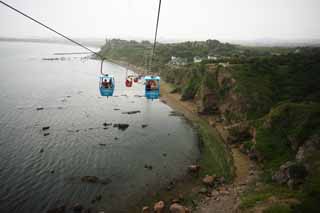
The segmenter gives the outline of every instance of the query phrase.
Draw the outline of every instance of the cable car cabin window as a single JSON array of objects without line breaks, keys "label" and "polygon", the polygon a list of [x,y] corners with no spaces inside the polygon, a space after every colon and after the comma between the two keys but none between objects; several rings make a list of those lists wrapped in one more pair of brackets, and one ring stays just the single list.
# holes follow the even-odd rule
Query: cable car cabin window
[{"label": "cable car cabin window", "polygon": [[102,84],[103,87],[109,89],[111,89],[113,87],[112,84],[111,79],[103,79]]},{"label": "cable car cabin window", "polygon": [[147,91],[151,91],[158,90],[159,81],[155,80],[147,80],[146,85],[146,89]]},{"label": "cable car cabin window", "polygon": [[147,99],[158,99],[160,96],[160,77],[156,76],[146,76],[145,79],[145,95]]}]

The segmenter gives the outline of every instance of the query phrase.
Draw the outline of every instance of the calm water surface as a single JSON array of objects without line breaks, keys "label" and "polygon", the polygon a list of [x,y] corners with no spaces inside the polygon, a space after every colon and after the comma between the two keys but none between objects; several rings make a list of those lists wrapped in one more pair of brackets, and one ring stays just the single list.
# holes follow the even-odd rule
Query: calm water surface
[{"label": "calm water surface", "polygon": [[[129,206],[140,200],[150,191],[156,191],[165,186],[173,179],[178,178],[185,174],[187,165],[195,161],[199,156],[196,133],[182,118],[169,115],[172,109],[158,100],[151,101],[139,96],[143,94],[143,84],[136,84],[131,88],[125,88],[124,83],[126,70],[119,66],[106,62],[103,69],[116,77],[115,97],[103,98],[99,96],[98,87],[99,61],[82,59],[79,55],[65,55],[65,60],[49,61],[41,60],[45,57],[62,57],[53,54],[57,52],[82,52],[83,50],[73,46],[53,44],[19,43],[0,42],[0,199],[0,213],[30,213],[45,212],[49,209],[64,204],[70,206],[78,202],[87,207],[101,208],[109,212],[126,212]],[[88,175],[112,181],[107,185],[82,183],[79,178]],[[131,125],[124,131],[111,127],[103,127],[104,122],[115,124],[124,123]],[[90,202],[98,195],[102,195],[102,200],[93,204]],[[141,113],[130,115],[122,113],[139,109]],[[144,168],[145,164],[152,165],[152,170]],[[46,126],[51,126],[46,132],[41,129]],[[36,107],[44,107],[42,111],[37,111]],[[142,129],[143,124],[149,125]],[[50,133],[46,137],[43,133]]]}]

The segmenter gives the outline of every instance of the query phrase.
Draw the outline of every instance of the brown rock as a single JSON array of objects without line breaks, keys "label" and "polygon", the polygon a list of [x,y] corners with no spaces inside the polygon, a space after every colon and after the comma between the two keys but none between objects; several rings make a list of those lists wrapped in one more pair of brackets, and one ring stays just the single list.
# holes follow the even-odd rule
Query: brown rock
[{"label": "brown rock", "polygon": [[200,170],[200,166],[198,165],[192,165],[188,166],[188,171],[191,173],[198,173]]},{"label": "brown rock", "polygon": [[160,202],[155,203],[154,207],[154,211],[157,213],[162,213],[164,211],[165,203],[162,201],[158,201]]},{"label": "brown rock", "polygon": [[215,179],[215,176],[206,175],[202,180],[203,184],[208,186],[212,186]]},{"label": "brown rock", "polygon": [[243,154],[247,154],[247,151],[244,144],[241,144],[239,148],[239,151],[243,153]]},{"label": "brown rock", "polygon": [[144,206],[142,209],[141,213],[150,213],[150,208],[148,206]]},{"label": "brown rock", "polygon": [[219,193],[222,195],[229,195],[230,193],[227,188],[224,187],[220,187],[219,189]]},{"label": "brown rock", "polygon": [[187,209],[183,206],[179,204],[175,203],[171,205],[170,208],[170,212],[173,213],[186,213],[187,211]]},{"label": "brown rock", "polygon": [[81,177],[81,179],[82,182],[97,183],[99,180],[99,178],[95,176],[85,176]]},{"label": "brown rock", "polygon": [[74,208],[72,208],[74,212],[81,212],[83,210],[83,206],[81,204],[77,203],[72,207]]},{"label": "brown rock", "polygon": [[172,199],[171,202],[172,204],[176,203],[180,203],[180,200],[176,198],[174,199]]},{"label": "brown rock", "polygon": [[65,213],[66,211],[66,206],[64,205],[61,206],[56,208],[54,208],[47,210],[47,213]]}]

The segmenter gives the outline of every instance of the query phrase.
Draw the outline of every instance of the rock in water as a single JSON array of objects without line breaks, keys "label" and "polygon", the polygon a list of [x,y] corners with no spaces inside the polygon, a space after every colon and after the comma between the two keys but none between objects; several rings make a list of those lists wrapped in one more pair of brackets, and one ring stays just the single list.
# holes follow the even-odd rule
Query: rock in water
[{"label": "rock in water", "polygon": [[100,182],[101,184],[106,185],[111,183],[112,182],[111,179],[107,178],[103,178],[105,179],[101,179]]},{"label": "rock in water", "polygon": [[99,178],[95,176],[83,176],[81,179],[82,182],[95,183],[97,183],[99,180]]},{"label": "rock in water", "polygon": [[51,128],[48,126],[44,126],[46,127],[42,127],[42,129],[43,131],[48,130]]},{"label": "rock in water", "polygon": [[176,111],[171,111],[169,115],[170,116],[179,116],[183,117],[185,115],[183,113]]},{"label": "rock in water", "polygon": [[122,112],[122,114],[128,114],[128,115],[140,113],[141,111],[140,110],[136,110],[136,111]]},{"label": "rock in water", "polygon": [[66,211],[66,207],[67,206],[63,205],[62,206],[55,208],[50,209],[45,212],[49,213],[65,213]]},{"label": "rock in water", "polygon": [[106,126],[111,126],[113,124],[111,123],[105,123],[107,122],[103,123],[103,126],[108,127]]},{"label": "rock in water", "polygon": [[77,213],[81,213],[82,209],[83,211],[83,206],[81,204],[77,203],[73,206],[73,212]]},{"label": "rock in water", "polygon": [[165,204],[164,201],[160,201],[156,203],[155,202],[154,208],[154,212],[159,213],[163,213],[164,211]]},{"label": "rock in water", "polygon": [[153,166],[151,165],[145,164],[144,168],[151,170],[153,169]]},{"label": "rock in water", "polygon": [[125,131],[129,126],[129,124],[124,124],[118,123],[120,124],[114,124],[113,126],[114,128],[118,128],[120,130]]}]

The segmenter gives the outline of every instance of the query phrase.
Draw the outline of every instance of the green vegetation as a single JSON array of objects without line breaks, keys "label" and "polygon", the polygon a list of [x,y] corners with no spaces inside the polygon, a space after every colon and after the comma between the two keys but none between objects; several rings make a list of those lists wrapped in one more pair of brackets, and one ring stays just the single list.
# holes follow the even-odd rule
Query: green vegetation
[{"label": "green vegetation", "polygon": [[[292,208],[285,204],[280,203],[269,207],[265,212],[319,212],[318,202],[320,198],[320,148],[314,143],[305,147],[307,149],[303,161],[290,168],[298,172],[303,167],[308,166],[308,175],[304,183],[296,190],[289,189],[285,186],[276,186],[271,183],[271,176],[287,161],[297,162],[296,156],[299,149],[312,139],[319,140],[320,134],[320,48],[290,48],[264,47],[256,48],[222,43],[216,40],[210,40],[199,42],[187,42],[171,44],[158,44],[157,49],[151,71],[158,72],[165,81],[175,86],[175,91],[181,92],[182,100],[196,100],[204,111],[212,113],[220,112],[225,124],[233,124],[247,121],[256,132],[254,144],[247,134],[240,133],[233,141],[244,144],[244,148],[252,153],[256,153],[264,172],[265,187],[261,189],[248,191],[243,198],[241,206],[245,209],[254,207],[257,203],[264,202],[272,196],[279,198],[297,198],[302,202]],[[217,140],[216,133],[210,131],[206,123],[201,121],[197,121],[204,147],[201,162],[205,172],[221,174],[227,177],[233,177],[229,169],[232,163],[226,155],[226,149]],[[139,42],[115,40],[109,40],[100,52],[110,59],[125,61],[138,66],[147,67],[152,46],[149,42]],[[188,64],[182,65],[171,63],[171,56],[187,59]],[[203,58],[202,63],[192,63],[195,56]],[[207,56],[214,56],[214,59],[207,60]]]},{"label": "green vegetation", "polygon": [[[240,208],[244,210],[244,209],[248,209],[253,207],[264,202],[271,198],[275,198],[278,200],[291,198],[295,198],[299,196],[300,196],[299,192],[290,190],[286,187],[273,185],[271,184],[267,184],[257,188],[256,186],[251,186],[249,190],[246,194],[246,195],[241,198],[241,203]],[[276,195],[276,197],[273,196]]]},{"label": "green vegetation", "polygon": [[292,210],[288,204],[276,204],[272,206],[263,211],[263,213],[288,213],[292,212]]},{"label": "green vegetation", "polygon": [[224,143],[221,140],[219,134],[215,131],[211,131],[212,128],[203,120],[199,120],[197,124],[199,125],[199,129],[200,139],[202,143],[202,150],[201,148],[202,153],[200,161],[200,164],[202,168],[201,172],[201,176],[209,174],[214,174],[225,177],[227,181],[231,180],[233,176],[232,169],[232,159],[226,148]]},{"label": "green vegetation", "polygon": [[319,83],[320,79],[319,71],[320,67],[320,50],[307,50],[299,54],[289,54],[281,56],[259,57],[250,59],[241,64],[234,65],[231,70],[234,77],[238,81],[237,88],[238,92],[244,97],[249,106],[247,111],[249,119],[256,119],[268,113],[271,108],[280,102],[285,101],[299,102],[308,101],[319,102],[320,98],[320,87]]}]

